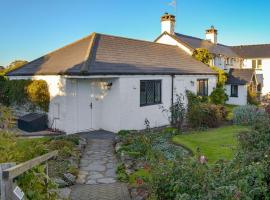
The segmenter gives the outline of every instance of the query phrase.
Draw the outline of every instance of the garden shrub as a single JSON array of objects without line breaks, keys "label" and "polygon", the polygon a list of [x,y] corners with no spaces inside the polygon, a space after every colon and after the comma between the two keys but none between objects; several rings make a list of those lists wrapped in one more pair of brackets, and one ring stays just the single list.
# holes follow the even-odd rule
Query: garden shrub
[{"label": "garden shrub", "polygon": [[49,107],[50,97],[48,86],[46,82],[42,80],[37,80],[33,81],[27,86],[26,91],[28,98],[33,104],[39,107],[43,110],[47,112]]},{"label": "garden shrub", "polygon": [[43,110],[47,112],[49,108],[50,95],[49,92],[48,86],[46,82],[42,80],[8,80],[4,78],[0,78],[0,103],[1,103],[7,106],[14,105],[19,105],[28,104],[28,103],[33,107],[38,107]]},{"label": "garden shrub", "polygon": [[228,95],[226,93],[224,88],[222,87],[217,87],[217,89],[216,87],[210,95],[210,99],[211,103],[213,103],[219,105],[224,105],[225,103],[228,99]]},{"label": "garden shrub", "polygon": [[233,109],[233,121],[235,124],[246,125],[253,125],[259,121],[267,117],[267,116],[264,110],[263,109],[259,109],[257,106],[253,105],[243,105],[245,106],[240,106]]},{"label": "garden shrub", "polygon": [[176,101],[171,105],[169,109],[162,107],[162,112],[163,112],[167,113],[169,120],[171,123],[172,127],[177,128],[178,130],[178,132],[180,132],[182,128],[186,115],[186,108],[184,103],[184,99],[183,95],[178,95],[177,93],[176,97]]},{"label": "garden shrub", "polygon": [[127,182],[129,181],[129,177],[125,170],[125,165],[122,163],[118,165],[116,170],[117,178],[119,181],[123,182]]},{"label": "garden shrub", "polygon": [[199,96],[198,96],[192,92],[188,90],[187,89],[186,94],[188,101],[188,109],[190,108],[194,105],[196,105],[200,103],[207,103],[209,102],[209,98],[204,96],[205,97]]},{"label": "garden shrub", "polygon": [[14,125],[14,117],[12,112],[8,107],[0,105],[0,129],[3,128],[3,129],[10,128]]},{"label": "garden shrub", "polygon": [[218,105],[203,103],[199,103],[199,104],[192,106],[189,110],[187,116],[189,125],[190,125],[194,128],[211,128],[218,127],[222,121],[224,116],[223,117],[223,113],[221,113],[221,109]]},{"label": "garden shrub", "polygon": [[252,91],[249,89],[248,88],[247,101],[248,103],[252,105],[259,105],[259,100],[258,102],[257,93],[253,91]]}]

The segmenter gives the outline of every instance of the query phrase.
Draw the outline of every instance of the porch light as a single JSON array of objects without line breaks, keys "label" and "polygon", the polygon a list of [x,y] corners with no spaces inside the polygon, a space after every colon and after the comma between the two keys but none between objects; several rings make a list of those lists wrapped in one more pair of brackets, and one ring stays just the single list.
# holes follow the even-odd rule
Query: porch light
[{"label": "porch light", "polygon": [[109,82],[109,84],[108,82],[106,86],[108,90],[110,90],[112,86],[112,82]]}]

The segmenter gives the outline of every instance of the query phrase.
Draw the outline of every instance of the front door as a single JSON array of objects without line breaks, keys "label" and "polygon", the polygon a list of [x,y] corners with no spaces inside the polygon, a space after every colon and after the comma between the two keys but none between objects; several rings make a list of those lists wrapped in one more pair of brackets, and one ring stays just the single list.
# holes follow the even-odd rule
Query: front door
[{"label": "front door", "polygon": [[87,131],[92,129],[93,127],[93,103],[91,99],[91,82],[88,80],[78,80],[77,89],[77,113],[78,111],[77,118],[77,126],[78,132]]}]

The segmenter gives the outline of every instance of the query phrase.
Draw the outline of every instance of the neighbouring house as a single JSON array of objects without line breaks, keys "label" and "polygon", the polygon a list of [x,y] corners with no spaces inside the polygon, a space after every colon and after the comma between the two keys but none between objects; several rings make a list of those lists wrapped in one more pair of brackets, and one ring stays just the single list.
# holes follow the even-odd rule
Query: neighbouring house
[{"label": "neighbouring house", "polygon": [[270,90],[270,44],[262,44],[260,45],[251,45],[237,46],[233,47],[233,50],[240,56],[244,59],[243,63],[242,68],[246,69],[252,69],[256,70],[256,73],[259,84],[258,87],[258,92],[259,92],[263,95],[269,94]]},{"label": "neighbouring house", "polygon": [[238,105],[246,105],[247,103],[248,91],[250,90],[254,92],[256,92],[258,83],[256,76],[255,70],[251,69],[230,69],[226,86],[225,87],[229,98],[227,103],[229,104]]},{"label": "neighbouring house", "polygon": [[49,127],[61,130],[68,134],[92,130],[102,129],[115,132],[124,129],[144,129],[146,118],[150,123],[151,128],[169,124],[169,119],[162,111],[161,106],[168,108],[172,105],[177,94],[181,94],[185,95],[185,91],[188,90],[201,95],[209,95],[216,86],[217,79],[216,72],[213,71],[206,65],[193,59],[190,55],[180,48],[176,46],[107,35],[94,33],[86,37],[26,64],[18,69],[8,73],[9,79],[40,79],[45,80],[48,84],[51,97],[48,115],[49,119]]},{"label": "neighbouring house", "polygon": [[[261,45],[239,46],[234,47],[232,46],[228,46],[218,43],[218,32],[213,25],[210,29],[207,29],[205,35],[205,39],[190,36],[177,33],[174,30],[175,22],[176,24],[175,16],[165,13],[161,18],[161,23],[162,29],[161,35],[154,42],[165,44],[175,45],[179,47],[190,55],[192,55],[195,49],[199,48],[206,49],[210,52],[213,58],[210,64],[222,69],[231,76],[230,69],[242,69],[241,72],[242,72],[246,69],[248,69],[246,73],[250,73],[250,69],[256,69],[257,83],[258,85],[256,87],[259,94],[265,95],[270,92],[270,84],[266,84],[270,82],[270,45]],[[238,102],[238,105],[244,105],[246,102],[245,96],[240,96],[245,93],[239,93],[239,96],[233,98],[238,100],[232,102]],[[229,81],[225,88],[230,88],[231,83],[230,85]],[[229,97],[230,95],[230,90],[226,90]],[[229,77],[229,79],[235,79],[235,77]]]},{"label": "neighbouring house", "polygon": [[0,66],[0,71],[4,70],[5,69],[4,66]]}]

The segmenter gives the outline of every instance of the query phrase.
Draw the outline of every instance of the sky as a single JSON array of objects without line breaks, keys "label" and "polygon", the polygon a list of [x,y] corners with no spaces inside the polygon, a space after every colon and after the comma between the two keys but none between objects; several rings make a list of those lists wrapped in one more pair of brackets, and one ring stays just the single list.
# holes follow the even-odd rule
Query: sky
[{"label": "sky", "polygon": [[228,45],[236,45],[270,43],[270,14],[269,10],[270,4],[270,0],[177,0],[177,10],[168,4],[173,0],[0,0],[0,66],[6,66],[11,62],[17,59],[21,59],[30,61],[39,57],[45,54],[95,32],[127,37],[152,41],[160,35],[160,17],[166,12],[176,15],[176,32],[193,36],[204,38],[205,30],[213,24],[218,30],[218,42]]}]

